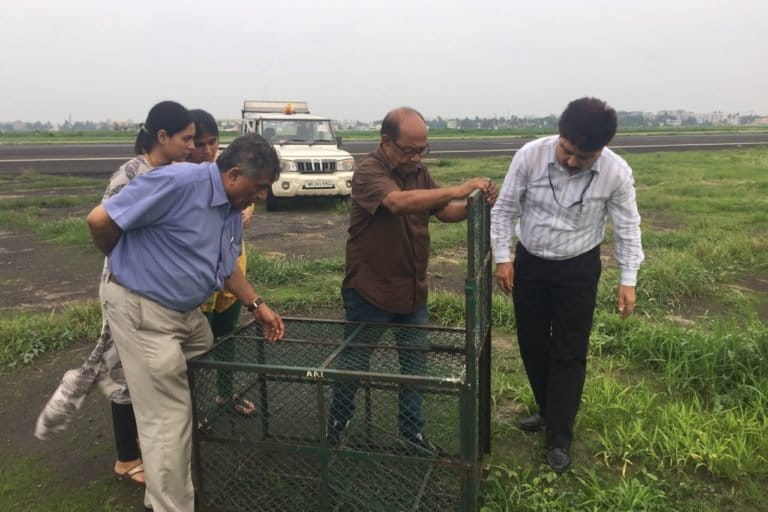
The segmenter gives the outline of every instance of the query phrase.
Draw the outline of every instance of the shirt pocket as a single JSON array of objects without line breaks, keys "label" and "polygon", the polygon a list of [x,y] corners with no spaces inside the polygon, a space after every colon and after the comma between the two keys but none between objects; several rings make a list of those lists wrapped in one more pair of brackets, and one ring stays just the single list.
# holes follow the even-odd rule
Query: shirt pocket
[{"label": "shirt pocket", "polygon": [[577,221],[578,228],[585,228],[596,227],[602,223],[606,213],[606,203],[602,201],[586,201],[578,207],[580,209]]},{"label": "shirt pocket", "polygon": [[605,209],[604,203],[598,202],[586,202],[568,208],[558,207],[554,216],[554,221],[552,227],[557,231],[569,232],[582,230],[592,228],[600,223]]},{"label": "shirt pocket", "polygon": [[225,227],[222,239],[222,264],[225,278],[234,272],[236,265],[236,260],[240,255],[242,248],[242,238],[241,231],[236,229],[232,223],[228,223]]}]

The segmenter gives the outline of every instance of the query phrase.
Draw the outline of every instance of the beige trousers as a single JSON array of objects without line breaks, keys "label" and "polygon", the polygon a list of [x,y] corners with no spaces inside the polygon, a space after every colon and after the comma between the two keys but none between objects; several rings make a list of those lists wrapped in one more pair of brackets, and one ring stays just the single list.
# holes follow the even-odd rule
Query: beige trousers
[{"label": "beige trousers", "polygon": [[199,308],[186,312],[173,311],[153,301],[136,294],[106,277],[100,286],[100,297],[124,371],[131,395],[137,423],[146,480],[145,506],[151,507],[154,512],[194,512],[194,492],[191,475],[192,405],[187,373],[187,359],[203,353],[211,347],[213,339],[207,320]]}]

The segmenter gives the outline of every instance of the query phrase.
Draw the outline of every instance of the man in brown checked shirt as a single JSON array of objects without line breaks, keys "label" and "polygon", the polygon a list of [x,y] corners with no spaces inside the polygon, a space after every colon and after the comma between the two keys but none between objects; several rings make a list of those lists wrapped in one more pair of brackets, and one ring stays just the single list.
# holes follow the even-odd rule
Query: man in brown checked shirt
[{"label": "man in brown checked shirt", "polygon": [[[496,197],[495,185],[487,178],[474,178],[458,185],[441,188],[431,177],[422,159],[430,150],[427,140],[427,127],[422,115],[412,108],[402,107],[389,112],[382,121],[380,146],[360,162],[354,174],[352,186],[349,236],[346,247],[346,271],[342,292],[348,321],[401,324],[425,324],[428,320],[427,297],[428,289],[426,275],[430,250],[429,217],[434,214],[441,222],[458,222],[466,218],[466,199],[476,188],[485,191],[488,202],[492,204]],[[438,450],[422,433],[425,421],[421,412],[422,394],[413,387],[401,386],[399,393],[398,429],[403,441],[411,448],[431,455]],[[343,434],[354,413],[354,399],[359,382],[343,382],[334,384],[327,431],[328,442],[336,447],[342,440]],[[426,371],[426,355],[424,351],[404,350],[398,353],[401,374],[424,375]],[[340,367],[360,371],[368,371],[371,350],[347,349],[341,356]],[[410,336],[408,340],[396,330],[395,335],[397,346],[427,344],[426,338]],[[378,343],[379,337],[362,340],[372,344]]]}]

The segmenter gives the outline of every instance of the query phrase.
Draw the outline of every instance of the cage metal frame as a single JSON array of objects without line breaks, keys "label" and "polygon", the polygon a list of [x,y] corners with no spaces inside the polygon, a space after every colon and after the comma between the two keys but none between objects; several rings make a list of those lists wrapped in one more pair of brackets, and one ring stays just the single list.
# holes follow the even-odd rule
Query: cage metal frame
[{"label": "cage metal frame", "polygon": [[[432,467],[447,467],[461,475],[460,495],[455,509],[464,512],[477,512],[480,508],[480,491],[484,458],[491,451],[491,315],[492,261],[490,246],[490,210],[481,191],[476,191],[468,198],[467,233],[467,274],[464,287],[465,295],[466,327],[406,326],[409,330],[458,336],[464,334],[464,346],[431,343],[428,348],[430,353],[444,353],[464,357],[463,374],[448,377],[444,376],[410,375],[332,368],[342,352],[360,345],[354,341],[367,328],[391,329],[393,325],[290,317],[284,317],[288,333],[291,326],[309,322],[318,326],[345,326],[344,340],[323,341],[286,338],[280,343],[335,347],[319,365],[306,366],[263,364],[267,341],[261,335],[252,339],[256,343],[257,363],[216,360],[208,355],[225,343],[233,343],[248,330],[260,329],[253,322],[219,341],[210,351],[189,361],[188,368],[193,405],[193,425],[199,425],[202,420],[196,390],[196,373],[205,369],[221,371],[255,373],[257,377],[248,392],[257,386],[261,439],[234,439],[230,437],[204,434],[197,428],[193,429],[193,476],[201,510],[222,510],[208,505],[201,455],[201,443],[235,444],[244,442],[260,450],[285,451],[312,455],[320,459],[320,491],[316,511],[335,511],[328,468],[340,449],[351,459],[369,460],[424,461],[423,457],[388,453],[386,449],[361,451],[331,446],[325,436],[328,408],[327,388],[335,383],[355,381],[364,389],[364,412],[370,446],[376,447],[371,429],[371,390],[405,384],[459,396],[459,457],[428,458],[430,469],[425,476],[425,485]],[[271,434],[267,381],[316,385],[317,435],[315,439],[292,439]],[[410,510],[420,510],[419,494]],[[394,350],[420,350],[407,347],[388,348]]]}]

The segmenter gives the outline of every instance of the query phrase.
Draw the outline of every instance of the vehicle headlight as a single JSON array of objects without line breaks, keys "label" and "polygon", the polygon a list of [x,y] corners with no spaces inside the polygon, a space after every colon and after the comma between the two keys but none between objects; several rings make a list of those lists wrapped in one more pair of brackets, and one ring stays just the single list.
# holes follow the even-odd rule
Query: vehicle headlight
[{"label": "vehicle headlight", "polygon": [[297,171],[296,170],[296,165],[294,161],[282,160],[281,161],[281,172]]},{"label": "vehicle headlight", "polygon": [[337,166],[338,170],[343,171],[353,171],[355,166],[355,162],[353,158],[350,158],[346,159],[340,160],[337,162]]}]

